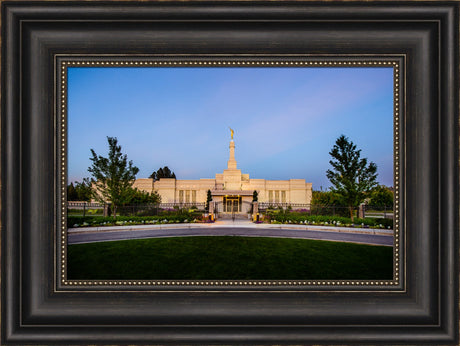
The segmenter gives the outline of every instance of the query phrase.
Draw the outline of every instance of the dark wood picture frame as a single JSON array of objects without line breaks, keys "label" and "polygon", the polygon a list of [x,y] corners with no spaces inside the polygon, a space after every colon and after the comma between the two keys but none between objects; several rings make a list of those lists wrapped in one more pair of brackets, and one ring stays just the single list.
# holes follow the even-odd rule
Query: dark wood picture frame
[{"label": "dark wood picture frame", "polygon": [[[2,107],[1,122],[2,288],[1,343],[6,344],[259,344],[458,344],[458,337],[458,240],[459,69],[458,52],[459,3],[455,1],[419,2],[201,2],[28,2],[3,1],[2,6]],[[59,235],[62,225],[61,208],[66,198],[60,177],[66,174],[65,159],[60,154],[64,145],[58,115],[56,61],[60,56],[102,57],[123,56],[127,58],[153,56],[166,59],[241,58],[291,59],[308,56],[329,57],[399,56],[404,66],[402,111],[397,137],[402,147],[395,150],[400,164],[398,198],[401,211],[394,222],[399,222],[404,246],[403,279],[394,287],[344,286],[339,289],[327,284],[311,287],[267,284],[251,288],[236,284],[223,287],[120,284],[114,287],[95,285],[90,288],[61,286],[57,280]]]}]

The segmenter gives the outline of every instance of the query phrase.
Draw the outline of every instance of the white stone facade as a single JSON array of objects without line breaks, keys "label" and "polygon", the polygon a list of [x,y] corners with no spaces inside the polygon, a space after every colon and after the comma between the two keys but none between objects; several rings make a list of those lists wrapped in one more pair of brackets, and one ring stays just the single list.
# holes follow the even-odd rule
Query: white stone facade
[{"label": "white stone facade", "polygon": [[155,191],[159,193],[162,203],[172,203],[176,204],[187,203],[202,203],[206,202],[207,196],[207,191],[211,190],[213,201],[217,204],[218,211],[226,212],[231,203],[235,211],[241,212],[245,212],[252,201],[253,192],[257,190],[259,202],[273,203],[302,204],[310,204],[312,196],[312,183],[308,183],[303,179],[276,180],[254,179],[250,179],[249,174],[243,174],[240,169],[237,169],[237,164],[235,158],[235,144],[232,138],[229,145],[230,155],[226,169],[221,173],[216,174],[215,178],[194,180],[182,180],[170,178],[163,178],[155,182],[151,179],[137,179],[132,187],[149,192]]}]

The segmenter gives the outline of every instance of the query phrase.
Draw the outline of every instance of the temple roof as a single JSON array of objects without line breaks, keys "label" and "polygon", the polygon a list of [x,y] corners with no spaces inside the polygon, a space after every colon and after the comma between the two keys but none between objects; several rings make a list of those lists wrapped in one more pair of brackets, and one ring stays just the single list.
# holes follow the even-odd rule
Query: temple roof
[{"label": "temple roof", "polygon": [[211,190],[211,194],[214,196],[236,196],[234,195],[243,196],[251,196],[253,195],[253,191],[251,190]]}]

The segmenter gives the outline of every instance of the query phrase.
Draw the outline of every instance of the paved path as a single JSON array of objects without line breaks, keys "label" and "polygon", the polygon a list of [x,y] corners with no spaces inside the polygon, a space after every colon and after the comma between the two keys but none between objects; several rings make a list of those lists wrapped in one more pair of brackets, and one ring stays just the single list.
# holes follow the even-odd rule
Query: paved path
[{"label": "paved path", "polygon": [[[199,236],[238,236],[261,237],[275,237],[325,240],[391,246],[393,245],[393,238],[392,231],[386,230],[377,230],[348,228],[296,225],[266,224],[255,224],[245,221],[221,221],[213,224],[180,224],[158,225],[127,226],[109,227],[76,228],[68,230],[68,243],[72,244],[133,239],[172,237]],[[379,234],[371,234],[377,232]]]}]

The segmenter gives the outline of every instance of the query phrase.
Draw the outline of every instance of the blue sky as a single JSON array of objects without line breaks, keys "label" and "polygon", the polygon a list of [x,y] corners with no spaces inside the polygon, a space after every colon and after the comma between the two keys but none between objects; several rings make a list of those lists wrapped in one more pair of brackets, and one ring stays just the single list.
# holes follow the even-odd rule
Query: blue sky
[{"label": "blue sky", "polygon": [[250,178],[275,179],[301,178],[313,183],[313,189],[328,188],[330,184],[325,173],[330,166],[330,150],[341,133],[347,136],[362,150],[361,155],[378,165],[378,182],[389,186],[393,186],[393,69],[388,67],[376,68],[365,67],[353,68],[241,68],[198,68],[146,67],[142,68],[70,67],[68,73],[68,182],[89,177],[90,153],[92,147],[98,154],[106,156],[108,151],[107,136],[117,137],[122,149],[140,170],[137,177],[145,178],[160,167],[167,166],[175,172],[178,179],[212,178],[226,168],[230,135],[229,126],[235,130],[235,154],[239,169],[250,174]]}]

